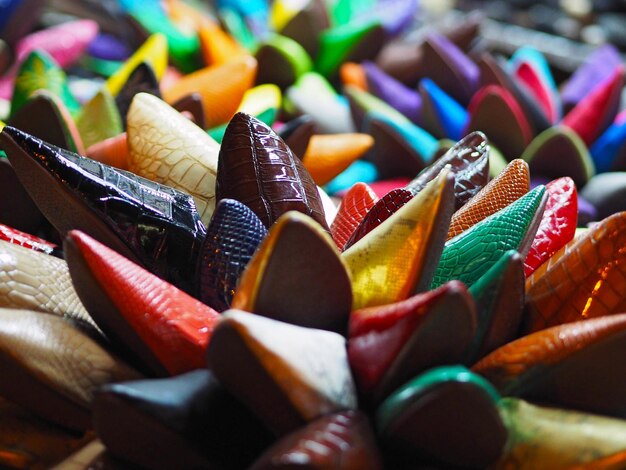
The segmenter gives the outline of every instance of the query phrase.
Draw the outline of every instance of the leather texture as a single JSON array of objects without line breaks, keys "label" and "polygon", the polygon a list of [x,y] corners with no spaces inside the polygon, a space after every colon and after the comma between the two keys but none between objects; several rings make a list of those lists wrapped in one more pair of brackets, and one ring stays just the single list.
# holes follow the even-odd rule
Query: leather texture
[{"label": "leather texture", "polygon": [[626,243],[626,212],[620,212],[605,219],[568,243],[537,269],[526,281],[526,312],[524,331],[528,333],[559,324],[617,313],[626,311],[626,301],[622,295],[626,290],[626,278],[623,247]]},{"label": "leather texture", "polygon": [[1,240],[39,252],[47,254],[57,254],[58,250],[57,245],[25,232],[20,231],[6,225],[0,223],[0,240]]},{"label": "leather texture", "polygon": [[500,259],[503,254],[512,249],[519,251],[521,255],[525,256],[533,240],[545,206],[545,186],[539,186],[502,210],[485,219],[446,243],[434,276],[431,288],[436,287],[450,280],[455,279],[461,280],[469,287],[488,271],[490,267]]},{"label": "leather texture", "polygon": [[559,407],[538,406],[517,398],[505,397],[500,402],[498,407],[505,421],[514,432],[509,434],[509,443],[506,450],[496,464],[495,468],[515,468],[519,470],[534,470],[541,467],[550,468],[618,468],[626,463],[626,454],[623,443],[626,439],[626,428],[623,421],[588,413],[577,412]]},{"label": "leather texture", "polygon": [[365,236],[341,255],[347,265],[352,279],[353,297],[353,310],[366,307],[386,304],[406,299],[416,292],[427,290],[432,278],[432,274],[439,259],[453,208],[453,179],[448,169],[444,170],[434,181],[381,225]]},{"label": "leather texture", "polygon": [[313,470],[332,469],[347,469],[380,470],[384,467],[376,445],[373,432],[367,418],[361,411],[351,411],[330,415],[319,419],[296,431],[280,440],[267,450],[255,463],[250,470],[262,470],[296,468],[305,468]]},{"label": "leather texture", "polygon": [[0,306],[7,308],[25,309],[48,313],[85,323],[95,327],[95,324],[85,309],[77,295],[71,280],[66,262],[61,259],[0,240]]},{"label": "leather texture", "polygon": [[623,403],[626,386],[623,380],[624,364],[616,359],[626,354],[626,313],[560,325],[536,332],[497,349],[474,366],[473,370],[487,378],[505,395],[523,397],[546,403],[557,404],[566,409],[577,409],[592,413],[622,418],[626,416]]},{"label": "leather texture", "polygon": [[524,263],[524,272],[527,277],[538,267],[547,260],[574,237],[577,225],[578,211],[578,198],[575,184],[570,177],[563,177],[546,184],[548,198],[542,219],[530,249]]},{"label": "leather texture", "polygon": [[336,216],[330,228],[332,236],[339,250],[343,250],[344,247],[349,238],[368,212],[378,201],[378,197],[366,183],[359,182],[353,185],[345,194],[340,205]]},{"label": "leather texture", "polygon": [[199,247],[206,233],[191,197],[172,188],[147,180],[129,172],[118,170],[95,161],[49,145],[14,128],[5,127],[0,135],[0,139],[21,180],[42,211],[62,235],[73,229],[83,230],[144,265],[152,272],[189,292],[195,289],[195,268]]},{"label": "leather texture", "polygon": [[[74,283],[90,281],[98,285],[90,288],[99,288],[114,306],[116,311],[101,312],[93,302],[86,303],[97,323],[106,334],[124,342],[130,339],[120,337],[121,331],[112,326],[115,319],[106,317],[111,315],[122,316],[118,320],[127,323],[143,343],[148,347],[170,374],[174,375],[205,366],[205,350],[219,317],[217,312],[142,268],[82,232],[72,231],[68,236],[76,250],[76,256],[68,259],[77,266],[81,259],[90,271],[91,279],[77,276],[82,272],[71,267]],[[86,290],[79,290],[79,294],[85,296]],[[133,349],[132,343],[127,349]]]},{"label": "leather texture", "polygon": [[21,108],[33,93],[42,89],[47,90],[64,102],[71,113],[75,113],[79,110],[80,106],[70,91],[67,81],[67,77],[65,73],[47,52],[40,50],[36,50],[32,52],[22,61],[18,74],[15,79],[15,86],[11,101],[11,116],[20,108]]},{"label": "leather texture", "polygon": [[215,182],[217,173],[219,145],[208,134],[157,97],[144,93],[136,95],[129,110],[128,120],[129,170],[143,177],[177,189],[193,196],[198,211],[204,224],[208,225],[215,206]]},{"label": "leather texture", "polygon": [[473,132],[459,141],[442,156],[425,169],[405,187],[415,194],[422,190],[428,182],[435,178],[446,165],[450,165],[455,178],[454,192],[455,196],[455,211],[461,207],[487,184],[489,176],[489,146],[487,138],[482,132]]},{"label": "leather texture", "polygon": [[0,392],[5,397],[20,404],[41,416],[68,428],[83,429],[90,427],[90,408],[96,388],[106,383],[140,378],[138,373],[112,355],[99,344],[59,317],[25,310],[0,309],[0,361],[3,367],[3,380],[0,386]]},{"label": "leather texture", "polygon": [[229,308],[237,287],[240,278],[250,260],[267,234],[267,229],[255,214],[246,205],[231,199],[223,199],[218,204],[207,230],[207,235],[202,247],[198,265],[199,295],[200,300],[220,312]]},{"label": "leather texture", "polygon": [[237,200],[247,205],[268,228],[283,214],[290,210],[297,210],[311,217],[327,230],[323,208],[314,182],[300,161],[271,128],[252,116],[238,112],[231,121],[226,130],[219,154],[218,173],[216,189],[218,200],[229,198]]},{"label": "leather texture", "polygon": [[400,188],[390,191],[377,201],[354,230],[343,248],[345,251],[370,232],[392,216],[396,211],[402,207],[415,196],[412,192],[406,189]]},{"label": "leather texture", "polygon": [[453,214],[448,233],[448,240],[468,229],[480,221],[509,205],[527,193],[530,188],[530,176],[528,166],[522,159],[515,159],[507,165],[503,171],[474,196],[464,205]]}]

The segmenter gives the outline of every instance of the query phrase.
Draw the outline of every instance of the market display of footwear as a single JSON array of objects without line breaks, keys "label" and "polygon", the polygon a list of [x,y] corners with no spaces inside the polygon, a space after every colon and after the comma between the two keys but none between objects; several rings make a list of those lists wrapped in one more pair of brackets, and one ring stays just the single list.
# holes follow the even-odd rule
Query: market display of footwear
[{"label": "market display of footwear", "polygon": [[[359,0],[73,1],[11,0],[0,4],[0,312],[0,467],[15,469],[69,468],[346,469],[482,468],[505,469],[614,469],[626,466],[626,386],[623,377],[626,348],[626,70],[623,13],[606,13],[610,1],[585,13],[562,1],[561,10],[542,4],[520,21],[520,2],[457,2],[467,10],[480,3],[487,17],[454,10],[436,15],[428,3],[414,0]],[[594,47],[553,35],[564,14],[570,21],[570,36],[583,41],[602,31],[617,44]],[[551,35],[510,23],[525,22]],[[555,24],[540,21],[539,8]],[[558,38],[570,54],[554,47]]]}]

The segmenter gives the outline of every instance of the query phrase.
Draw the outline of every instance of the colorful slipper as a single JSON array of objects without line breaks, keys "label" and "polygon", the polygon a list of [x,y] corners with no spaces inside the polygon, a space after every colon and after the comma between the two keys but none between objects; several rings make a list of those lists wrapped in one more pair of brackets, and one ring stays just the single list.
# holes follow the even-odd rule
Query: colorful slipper
[{"label": "colorful slipper", "polygon": [[477,130],[484,132],[505,157],[509,161],[520,157],[532,139],[532,134],[530,125],[522,109],[516,99],[505,89],[497,85],[489,85],[482,88],[474,95],[468,108],[468,112],[470,116],[466,132]]},{"label": "colorful slipper", "polygon": [[500,397],[493,387],[484,379],[461,366],[437,367],[417,377],[393,393],[377,410],[376,422],[386,455],[398,462],[430,463],[481,468],[486,468],[497,460],[505,446],[507,435],[505,426],[498,412],[497,405]]},{"label": "colorful slipper", "polygon": [[624,450],[624,441],[626,437],[626,429],[622,420],[555,408],[539,407],[519,399],[508,397],[502,399],[498,405],[503,420],[507,426],[508,433],[507,448],[493,468],[515,468],[521,470],[532,470],[542,467],[554,469],[584,470],[585,468],[616,469],[624,465],[626,458]]},{"label": "colorful slipper", "polygon": [[581,192],[581,196],[595,207],[599,220],[608,217],[617,212],[626,210],[626,206],[624,196],[626,189],[626,172],[615,171],[598,175],[590,179]]},{"label": "colorful slipper", "polygon": [[331,79],[335,77],[341,64],[345,62],[360,62],[373,59],[381,49],[385,40],[385,32],[378,18],[372,18],[367,20],[338,25],[324,30],[319,38],[319,49],[315,59],[315,69],[322,75]]},{"label": "colorful slipper", "polygon": [[434,366],[457,363],[462,361],[476,331],[476,313],[472,299],[464,285],[457,281],[452,281],[438,289],[417,295],[396,303],[357,310],[351,313],[348,355],[357,386],[362,397],[366,398],[369,405],[379,403],[396,389],[419,373]]},{"label": "colorful slipper", "polygon": [[346,193],[343,198],[336,217],[330,228],[331,234],[339,250],[342,250],[349,238],[368,212],[377,202],[378,198],[368,185],[364,183],[355,183]]},{"label": "colorful slipper", "polygon": [[330,236],[310,218],[296,211],[284,213],[272,227],[243,273],[232,301],[232,307],[300,326],[324,329],[345,333],[352,304],[352,289],[347,270]]},{"label": "colorful slipper", "polygon": [[593,145],[589,149],[591,156],[594,162],[597,173],[612,171],[622,171],[626,170],[626,121],[624,122],[616,122],[609,127],[603,134],[599,136]]},{"label": "colorful slipper", "polygon": [[23,406],[38,415],[63,427],[81,431],[91,428],[91,406],[95,389],[106,383],[140,378],[139,374],[107,351],[99,344],[59,317],[25,310],[0,309],[0,362],[2,366],[4,379],[0,385],[2,396]]},{"label": "colorful slipper", "polygon": [[356,131],[348,106],[342,102],[332,86],[324,77],[314,72],[310,72],[301,76],[294,85],[288,88],[285,94],[287,99],[285,105],[291,106],[295,112],[311,116],[319,133],[352,133]]},{"label": "colorful slipper", "polygon": [[138,261],[162,278],[170,280],[191,293],[195,288],[195,265],[199,247],[205,235],[205,229],[200,220],[191,196],[139,177],[131,173],[118,170],[47,144],[14,128],[5,127],[0,135],[0,140],[21,180],[44,213],[62,235],[73,229],[78,229],[90,234],[130,259]]},{"label": "colorful slipper", "polygon": [[449,170],[444,170],[436,179],[384,222],[366,235],[341,255],[347,266],[352,279],[353,299],[352,310],[391,303],[406,299],[416,293],[427,289],[443,245],[453,207],[453,178]]},{"label": "colorful slipper", "polygon": [[304,114],[285,123],[278,131],[279,136],[293,152],[295,156],[302,160],[304,156],[312,136],[316,134],[316,125],[311,116]]},{"label": "colorful slipper", "polygon": [[201,95],[196,92],[194,92],[179,99],[179,100],[172,104],[172,107],[178,111],[186,117],[190,118],[196,125],[202,129],[206,128],[204,108]]},{"label": "colorful slipper", "polygon": [[404,177],[413,177],[426,167],[430,163],[438,145],[437,140],[430,134],[403,117],[402,121],[398,121],[384,113],[375,110],[365,113],[362,126],[363,132],[370,134],[374,140],[374,146],[368,157],[376,166],[381,177],[385,178]]},{"label": "colorful slipper", "polygon": [[508,206],[476,224],[468,230],[446,242],[431,285],[431,289],[437,287],[450,280],[455,279],[461,280],[469,287],[481,277],[509,250],[516,250],[525,258],[534,238],[542,216],[547,199],[544,186],[539,186]]},{"label": "colorful slipper", "polygon": [[478,64],[480,71],[480,89],[490,85],[496,85],[506,90],[512,95],[519,105],[525,116],[531,129],[531,134],[534,135],[554,125],[549,120],[541,106],[537,101],[529,90],[507,70],[508,66],[504,59],[497,59],[487,52],[484,52],[480,58]]},{"label": "colorful slipper", "polygon": [[524,271],[526,278],[556,252],[573,239],[577,225],[578,207],[578,198],[575,184],[569,177],[563,177],[546,184],[548,198],[541,222],[524,263]]},{"label": "colorful slipper", "polygon": [[252,56],[243,56],[220,65],[204,68],[183,77],[170,87],[163,90],[164,100],[169,103],[174,103],[183,97],[195,92],[199,93],[202,97],[205,114],[205,122],[208,129],[229,121],[236,112],[243,98],[245,92],[252,87],[257,69],[257,62]]},{"label": "colorful slipper", "polygon": [[207,235],[201,248],[198,264],[199,299],[206,304],[220,312],[229,308],[241,276],[248,263],[267,234],[267,230],[263,224],[249,208],[240,202],[230,199],[223,199],[218,204],[211,220],[207,228]]},{"label": "colorful slipper", "polygon": [[507,344],[494,351],[473,366],[472,370],[488,379],[505,395],[522,397],[575,409],[623,418],[626,414],[623,401],[625,386],[621,379],[622,365],[613,359],[624,354],[626,323],[626,313],[555,326],[534,333]]},{"label": "colorful slipper", "polygon": [[128,170],[129,152],[127,135],[125,132],[118,135],[106,139],[100,142],[94,144],[87,148],[86,152],[86,156],[101,163],[115,168],[121,170]]},{"label": "colorful slipper", "polygon": [[165,469],[174,467],[197,468],[209,468],[231,466],[246,468],[274,439],[265,426],[244,406],[228,393],[211,372],[204,368],[192,372],[164,379],[139,380],[106,385],[97,392],[94,404],[94,426],[97,434],[111,454],[127,462],[131,462],[146,468]]},{"label": "colorful slipper", "polygon": [[22,231],[13,228],[7,225],[0,224],[0,239],[9,243],[27,248],[37,252],[39,252],[54,256],[61,257],[60,248],[55,244],[43,239]]},{"label": "colorful slipper", "polygon": [[412,199],[414,196],[412,192],[403,188],[398,188],[391,191],[381,197],[365,215],[359,224],[354,230],[341,250],[344,251],[348,249],[389,218]]},{"label": "colorful slipper", "polygon": [[521,156],[529,165],[530,170],[533,176],[542,176],[549,179],[554,179],[569,175],[578,187],[583,187],[595,173],[594,165],[586,145],[574,131],[564,126],[556,126],[548,129],[535,137],[525,150]]},{"label": "colorful slipper", "polygon": [[565,111],[570,111],[590,93],[600,83],[604,82],[610,78],[616,69],[622,62],[622,60],[616,47],[610,44],[606,44],[597,49],[586,58],[584,62],[572,75],[563,86],[560,93]]},{"label": "colorful slipper", "polygon": [[423,60],[421,64],[422,76],[431,78],[437,84],[463,106],[467,106],[478,88],[479,74],[479,69],[454,43],[441,34],[433,33],[428,36],[423,45]]},{"label": "colorful slipper", "polygon": [[206,66],[213,66],[223,64],[237,57],[247,55],[246,49],[241,45],[229,34],[218,25],[209,21],[198,28],[198,34],[202,56]]},{"label": "colorful slipper", "polygon": [[41,89],[47,90],[52,94],[58,97],[67,107],[70,112],[75,115],[79,110],[80,106],[70,91],[65,73],[54,60],[44,51],[37,50],[29,54],[21,65],[15,80],[15,86],[11,104],[10,116],[14,115],[25,103],[32,94]]},{"label": "colorful slipper", "polygon": [[1,240],[0,245],[1,260],[0,267],[0,275],[3,287],[0,291],[0,306],[4,308],[22,309],[47,313],[65,318],[72,321],[78,326],[97,333],[96,325],[83,306],[75,290],[70,277],[67,264],[64,260]]},{"label": "colorful slipper", "polygon": [[250,207],[268,228],[283,214],[291,210],[296,210],[310,216],[327,230],[323,208],[314,182],[300,161],[271,128],[252,116],[242,113],[237,113],[228,125],[219,154],[216,194],[218,200],[226,198],[238,200]]},{"label": "colorful slipper", "polygon": [[76,119],[76,124],[85,148],[88,148],[95,144],[116,136],[122,133],[124,129],[124,125],[115,101],[106,87],[102,87],[102,89],[89,101],[82,108]]},{"label": "colorful slipper", "polygon": [[161,97],[159,83],[151,66],[147,62],[142,62],[133,70],[115,98],[115,101],[125,130],[126,129],[127,117],[132,101],[136,94],[141,93],[150,94],[159,98]]},{"label": "colorful slipper", "polygon": [[224,311],[207,350],[209,367],[224,386],[262,419],[265,424],[279,436],[286,434],[324,415],[357,408],[357,400],[346,352],[345,339],[337,333],[292,325],[238,310]]},{"label": "colorful slipper", "polygon": [[476,303],[477,319],[476,333],[464,359],[464,363],[471,364],[488,353],[502,345],[516,338],[522,318],[524,303],[524,296],[525,278],[523,272],[523,261],[520,255],[514,250],[510,250],[503,255],[489,270],[470,287],[469,291]]},{"label": "colorful slipper", "polygon": [[626,311],[626,301],[618,293],[624,291],[626,286],[623,261],[624,231],[626,224],[626,213],[620,212],[603,220],[572,240],[541,265],[526,281],[526,315],[524,332],[528,333],[552,326],[579,320],[598,317]]},{"label": "colorful slipper", "polygon": [[76,20],[64,22],[58,25],[37,31],[21,38],[15,46],[15,63],[21,63],[32,51],[42,50],[49,54],[61,68],[66,69],[75,63],[83,54],[91,42],[97,35],[99,27],[95,21],[87,19]]},{"label": "colorful slipper", "polygon": [[551,124],[555,124],[561,117],[560,97],[553,77],[546,59],[542,53],[531,47],[520,47],[512,56],[509,63],[512,69],[511,74],[527,91],[539,105],[548,120]]},{"label": "colorful slipper", "polygon": [[50,144],[81,154],[86,153],[77,127],[67,108],[60,99],[48,91],[43,89],[34,92],[12,116],[8,121],[8,125],[30,134]]},{"label": "colorful slipper", "polygon": [[297,4],[288,0],[278,0],[272,3],[272,22],[275,28],[281,35],[291,38],[299,44],[306,50],[310,57],[316,57],[319,50],[319,38],[324,30],[328,29],[330,25],[330,20],[326,5],[323,0],[310,0]]},{"label": "colorful slipper", "polygon": [[420,82],[419,86],[422,105],[422,122],[425,129],[439,139],[446,138],[456,141],[463,137],[463,132],[467,125],[468,117],[467,111],[457,102],[428,78],[424,78]]},{"label": "colorful slipper", "polygon": [[423,189],[425,185],[439,174],[445,166],[450,165],[455,181],[454,191],[455,195],[455,211],[460,208],[487,184],[489,177],[489,157],[490,149],[486,136],[480,132],[472,132],[454,145],[414,178],[405,188],[416,194]]},{"label": "colorful slipper", "polygon": [[493,179],[481,190],[477,193],[465,204],[453,214],[447,238],[448,240],[470,228],[480,221],[504,208],[527,193],[530,188],[530,181],[528,165],[522,159],[515,159],[509,163],[501,173]]},{"label": "colorful slipper", "polygon": [[345,134],[313,135],[309,141],[306,151],[302,159],[303,164],[317,185],[323,185],[327,183],[343,171],[352,163],[361,157],[374,145],[374,141],[373,137],[367,134],[353,133],[355,134]]},{"label": "colorful slipper", "polygon": [[192,195],[201,218],[205,225],[209,223],[215,206],[215,184],[217,172],[219,145],[205,132],[159,98],[147,93],[138,93],[134,98],[128,113],[129,170],[140,176],[171,187]]},{"label": "colorful slipper", "polygon": [[94,320],[127,361],[152,375],[178,374],[204,366],[205,351],[219,316],[217,312],[140,267],[82,232],[70,231],[64,245],[72,280],[83,303]]},{"label": "colorful slipper", "polygon": [[256,84],[272,83],[284,89],[293,84],[299,77],[313,69],[313,63],[311,58],[303,47],[297,42],[287,37],[277,34],[272,34],[261,42],[258,49],[255,54],[258,65],[258,70],[256,78]]},{"label": "colorful slipper", "polygon": [[151,35],[124,63],[122,67],[109,77],[105,85],[111,96],[116,97],[128,79],[131,74],[140,63],[145,62],[151,66],[155,74],[156,78],[160,81],[164,76],[168,61],[168,45],[167,40],[164,35],[157,33]]},{"label": "colorful slipper", "polygon": [[597,84],[572,110],[565,115],[562,121],[562,125],[568,127],[578,134],[588,147],[597,139],[614,121],[619,109],[622,91],[625,81],[625,66],[621,65],[615,68],[610,78]]},{"label": "colorful slipper", "polygon": [[421,118],[422,100],[420,94],[388,75],[372,62],[366,61],[362,65],[366,77],[368,90],[373,94],[400,112],[414,123],[419,124]]}]

